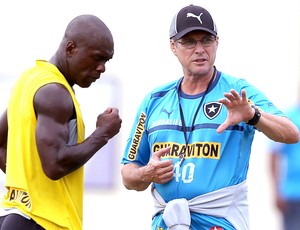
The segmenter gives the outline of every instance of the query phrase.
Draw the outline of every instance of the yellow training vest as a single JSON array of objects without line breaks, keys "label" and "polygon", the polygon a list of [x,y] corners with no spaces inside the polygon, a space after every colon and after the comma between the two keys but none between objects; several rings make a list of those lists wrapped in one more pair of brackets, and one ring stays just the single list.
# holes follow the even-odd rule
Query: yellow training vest
[{"label": "yellow training vest", "polygon": [[24,72],[18,80],[13,88],[7,110],[8,122],[7,162],[6,169],[6,183],[5,185],[8,190],[2,201],[2,207],[7,208],[14,207],[29,216],[40,225],[47,230],[65,229],[74,230],[78,230],[82,229],[83,196],[83,184],[84,172],[82,167],[70,174],[56,181],[50,179],[44,174],[37,149],[35,139],[35,132],[37,122],[33,105],[34,96],[38,89],[43,86],[50,83],[58,83],[64,85],[68,90],[72,98],[76,112],[77,126],[77,143],[84,141],[84,125],[79,106],[72,89],[64,77],[54,65],[44,61],[38,60],[36,66]]}]

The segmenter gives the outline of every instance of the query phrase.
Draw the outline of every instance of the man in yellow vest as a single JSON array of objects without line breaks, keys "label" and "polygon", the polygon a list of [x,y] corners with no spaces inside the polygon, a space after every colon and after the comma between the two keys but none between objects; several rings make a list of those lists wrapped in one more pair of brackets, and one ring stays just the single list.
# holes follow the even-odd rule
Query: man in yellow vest
[{"label": "man in yellow vest", "polygon": [[114,53],[114,43],[112,35],[107,26],[97,17],[93,15],[80,15],[72,20],[68,25],[59,47],[55,54],[49,61],[37,60],[35,66],[27,70],[22,74],[13,87],[7,109],[1,117],[0,122],[0,167],[6,174],[6,184],[7,192],[2,201],[4,212],[0,218],[0,229],[20,229],[24,230],[41,229],[53,230],[58,229],[82,230],[83,189],[84,183],[83,165],[101,148],[120,131],[122,121],[117,108],[109,108],[97,117],[95,131],[85,139],[84,126],[78,101],[76,99],[72,86],[76,84],[82,88],[86,88],[96,81],[105,70],[105,63],[112,58]]}]

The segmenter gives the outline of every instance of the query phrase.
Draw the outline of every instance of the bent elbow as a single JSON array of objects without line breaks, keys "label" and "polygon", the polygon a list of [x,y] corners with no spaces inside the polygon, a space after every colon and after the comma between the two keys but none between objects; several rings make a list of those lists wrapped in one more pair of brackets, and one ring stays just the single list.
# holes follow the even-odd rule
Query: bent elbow
[{"label": "bent elbow", "polygon": [[57,170],[55,170],[51,167],[45,168],[44,166],[43,170],[44,174],[51,180],[55,181],[60,179],[64,176],[63,173],[62,173]]},{"label": "bent elbow", "polygon": [[45,172],[44,172],[46,176],[50,179],[54,181],[61,179],[61,176],[56,173],[51,173],[47,172],[49,173]]},{"label": "bent elbow", "polygon": [[285,142],[285,143],[289,144],[293,144],[298,143],[300,139],[300,135],[299,130],[295,130],[294,132],[290,132],[290,133],[288,137]]},{"label": "bent elbow", "polygon": [[298,143],[300,139],[300,136],[299,131],[296,135],[295,134],[293,139],[292,137],[292,141],[291,139],[292,143]]}]

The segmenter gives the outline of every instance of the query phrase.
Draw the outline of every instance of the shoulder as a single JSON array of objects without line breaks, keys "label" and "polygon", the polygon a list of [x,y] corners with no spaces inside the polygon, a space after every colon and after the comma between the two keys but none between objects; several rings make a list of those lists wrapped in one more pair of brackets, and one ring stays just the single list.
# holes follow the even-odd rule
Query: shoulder
[{"label": "shoulder", "polygon": [[150,98],[157,98],[165,96],[165,95],[171,91],[177,91],[177,86],[178,86],[181,79],[179,80],[175,80],[171,82],[164,84],[153,89],[149,94]]},{"label": "shoulder", "polygon": [[67,114],[67,116],[71,116],[73,112],[73,103],[72,98],[69,92],[64,85],[57,83],[51,83],[43,86],[38,89],[34,97],[34,107],[38,115],[40,113],[45,114],[49,113],[50,114],[55,114],[57,113],[59,117],[63,114]]},{"label": "shoulder", "polygon": [[231,75],[228,74],[223,72],[219,72],[219,81],[222,85],[222,83],[228,85],[251,85],[245,78],[241,77],[239,77]]},{"label": "shoulder", "polygon": [[152,90],[145,96],[144,97],[140,106],[140,108],[144,109],[146,107],[148,108],[152,106],[153,104],[161,102],[162,100],[167,101],[171,100],[170,97],[173,96],[177,93],[177,87],[181,80],[180,78],[178,81],[178,79],[173,81],[162,85],[157,87]]}]

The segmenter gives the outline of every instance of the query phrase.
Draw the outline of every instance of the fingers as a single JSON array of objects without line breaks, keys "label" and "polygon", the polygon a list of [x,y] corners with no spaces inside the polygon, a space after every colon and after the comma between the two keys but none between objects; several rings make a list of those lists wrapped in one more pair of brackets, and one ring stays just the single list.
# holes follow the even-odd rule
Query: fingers
[{"label": "fingers", "polygon": [[167,183],[168,181],[172,180],[174,172],[173,173],[174,168],[173,164],[173,160],[167,160],[161,161],[161,157],[167,153],[169,152],[171,147],[167,147],[159,150],[153,153],[152,159],[150,161],[147,166],[149,170],[150,173],[151,171],[151,182],[153,182],[161,184]]},{"label": "fingers", "polygon": [[229,93],[224,93],[224,95],[227,99],[231,101],[236,101],[234,100],[238,101],[241,100],[241,97],[238,93],[238,92],[232,89],[231,89]]},{"label": "fingers", "polygon": [[246,94],[246,91],[244,90],[241,91],[242,99],[243,101],[246,100],[248,101]]},{"label": "fingers", "polygon": [[113,107],[109,107],[103,112],[108,114],[111,113],[119,113],[119,110],[117,108]]},{"label": "fingers", "polygon": [[169,152],[171,147],[169,146],[170,147],[163,148],[158,151],[153,153],[153,155],[154,155],[159,158],[160,158],[165,154]]},{"label": "fingers", "polygon": [[241,91],[241,94],[239,94],[236,90],[232,89],[228,92],[225,92],[224,94],[225,98],[218,99],[220,100],[218,101],[226,106],[227,106],[231,103],[236,104],[243,104],[248,101],[246,94],[246,92],[243,88]]},{"label": "fingers", "polygon": [[228,115],[226,119],[217,129],[217,133],[221,133],[225,130],[230,126],[234,124],[238,124],[240,122],[244,120],[243,118],[248,105],[248,102],[245,89],[241,90],[241,94],[239,94],[236,90],[232,89],[228,92],[224,93],[225,98],[220,99],[219,102],[223,104],[227,109],[228,111]]},{"label": "fingers", "polygon": [[108,108],[102,113],[98,115],[97,120],[98,120],[107,116],[112,117],[119,117],[119,110],[116,108],[110,107]]}]

